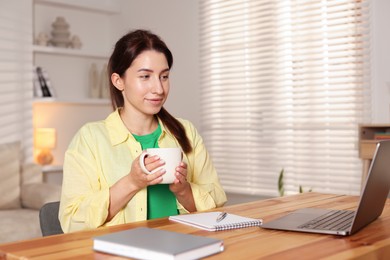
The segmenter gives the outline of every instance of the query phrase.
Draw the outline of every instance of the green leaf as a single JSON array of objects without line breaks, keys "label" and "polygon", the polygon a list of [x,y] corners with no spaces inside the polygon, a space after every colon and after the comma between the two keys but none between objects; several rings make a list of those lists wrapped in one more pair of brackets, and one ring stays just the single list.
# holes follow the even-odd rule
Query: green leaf
[{"label": "green leaf", "polygon": [[283,181],[284,169],[283,167],[282,170],[280,172],[278,180],[278,189],[280,196],[284,196],[284,185]]}]

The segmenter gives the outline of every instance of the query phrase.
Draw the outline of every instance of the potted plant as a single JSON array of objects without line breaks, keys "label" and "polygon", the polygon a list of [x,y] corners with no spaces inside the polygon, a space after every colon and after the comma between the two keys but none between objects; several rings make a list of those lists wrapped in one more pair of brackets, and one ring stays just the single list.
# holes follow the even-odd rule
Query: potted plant
[{"label": "potted plant", "polygon": [[[284,188],[284,184],[283,180],[284,176],[284,168],[282,168],[279,174],[278,183],[278,191],[280,196],[284,196],[284,192],[285,192]],[[300,184],[299,187],[299,193],[303,193],[304,191],[303,192],[303,188]],[[307,191],[310,192],[313,190],[311,189],[309,190]]]}]

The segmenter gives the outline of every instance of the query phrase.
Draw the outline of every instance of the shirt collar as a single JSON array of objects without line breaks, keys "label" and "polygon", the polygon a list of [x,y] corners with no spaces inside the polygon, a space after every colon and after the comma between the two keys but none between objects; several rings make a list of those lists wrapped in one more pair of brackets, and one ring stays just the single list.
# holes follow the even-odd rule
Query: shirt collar
[{"label": "shirt collar", "polygon": [[[105,122],[111,143],[114,146],[125,142],[130,138],[134,140],[135,142],[135,139],[126,127],[123,122],[121,118],[119,113],[119,109],[117,109],[109,115],[105,120]],[[162,122],[160,118],[157,117],[159,123],[162,131],[162,133],[160,137],[161,138],[166,134],[171,135]]]}]

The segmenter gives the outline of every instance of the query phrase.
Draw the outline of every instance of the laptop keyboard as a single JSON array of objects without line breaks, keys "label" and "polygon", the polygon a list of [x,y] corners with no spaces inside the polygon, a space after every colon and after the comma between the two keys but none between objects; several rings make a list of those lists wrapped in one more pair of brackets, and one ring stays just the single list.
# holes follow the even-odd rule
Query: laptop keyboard
[{"label": "laptop keyboard", "polygon": [[355,213],[354,211],[340,210],[335,210],[314,219],[298,227],[306,230],[307,229],[332,230],[344,230],[349,229],[353,220]]}]

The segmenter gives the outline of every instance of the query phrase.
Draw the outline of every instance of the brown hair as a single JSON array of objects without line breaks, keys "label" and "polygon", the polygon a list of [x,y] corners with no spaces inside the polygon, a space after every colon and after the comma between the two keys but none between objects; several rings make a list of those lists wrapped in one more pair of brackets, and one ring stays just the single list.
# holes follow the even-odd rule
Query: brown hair
[{"label": "brown hair", "polygon": [[[173,57],[171,52],[164,42],[156,35],[147,30],[136,30],[128,33],[118,40],[116,44],[113,52],[109,60],[108,67],[108,78],[111,79],[111,74],[116,73],[121,77],[123,77],[126,71],[131,65],[135,58],[144,51],[149,50],[153,50],[164,54],[170,70],[173,63]],[[184,126],[163,107],[162,107],[157,116],[174,136],[178,141],[182,149],[186,154],[191,152],[192,148],[189,140],[185,132]],[[116,88],[109,79],[110,87],[110,93],[112,106],[114,110],[124,106],[124,99],[121,91]]]}]

